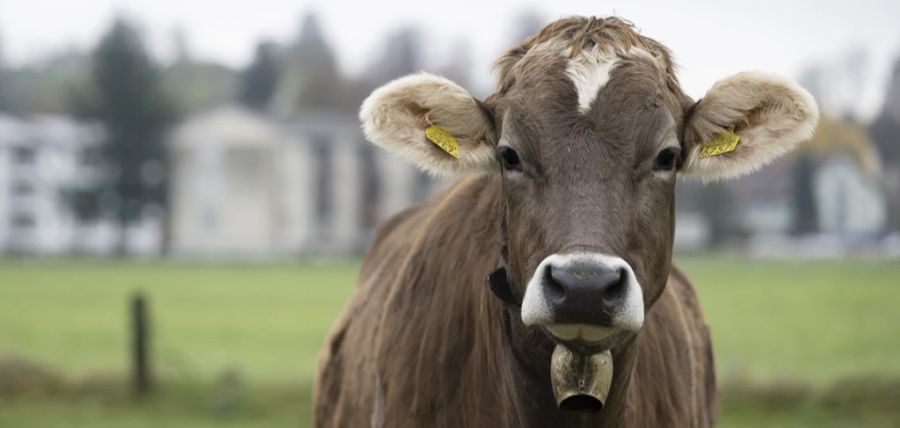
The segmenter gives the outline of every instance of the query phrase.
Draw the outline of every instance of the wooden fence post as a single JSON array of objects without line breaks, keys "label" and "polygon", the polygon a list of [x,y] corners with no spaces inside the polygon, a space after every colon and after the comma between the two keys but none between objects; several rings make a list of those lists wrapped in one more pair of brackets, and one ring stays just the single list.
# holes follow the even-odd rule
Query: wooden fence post
[{"label": "wooden fence post", "polygon": [[132,332],[131,369],[133,391],[139,396],[145,395],[152,389],[151,366],[149,357],[150,351],[150,324],[148,320],[148,312],[146,300],[144,296],[141,292],[136,292],[131,298]]}]

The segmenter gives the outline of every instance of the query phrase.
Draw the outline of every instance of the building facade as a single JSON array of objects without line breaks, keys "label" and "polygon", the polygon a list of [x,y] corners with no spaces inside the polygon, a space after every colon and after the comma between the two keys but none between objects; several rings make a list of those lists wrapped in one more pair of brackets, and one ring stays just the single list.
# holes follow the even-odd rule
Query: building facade
[{"label": "building facade", "polygon": [[258,257],[301,255],[346,255],[360,253],[371,239],[375,227],[381,219],[426,196],[442,184],[365,141],[355,116],[348,114],[314,112],[283,118],[275,118],[235,106],[224,106],[188,119],[173,132],[170,149],[172,164],[170,200],[171,248],[176,255],[195,257]]},{"label": "building facade", "polygon": [[65,116],[43,115],[24,118],[0,114],[0,251],[5,253],[54,254],[68,253],[81,247],[86,250],[105,245],[102,227],[80,225],[66,205],[63,194],[69,186],[87,178],[91,170],[85,167],[83,155],[85,147],[98,143],[101,133],[98,126],[77,121]]}]

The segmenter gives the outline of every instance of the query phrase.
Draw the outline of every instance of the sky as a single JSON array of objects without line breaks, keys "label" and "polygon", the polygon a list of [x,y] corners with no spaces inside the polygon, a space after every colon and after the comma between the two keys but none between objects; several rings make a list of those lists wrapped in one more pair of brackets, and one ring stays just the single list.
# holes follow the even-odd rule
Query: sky
[{"label": "sky", "polygon": [[674,52],[682,84],[688,94],[698,98],[718,79],[743,70],[764,70],[796,79],[811,63],[834,63],[853,49],[865,50],[865,80],[853,103],[863,118],[871,117],[880,109],[891,63],[900,56],[900,1],[894,0],[763,0],[736,2],[697,0],[689,2],[636,1],[530,0],[458,0],[438,2],[402,0],[359,1],[345,0],[265,0],[243,1],[201,0],[0,0],[0,51],[8,64],[23,64],[66,48],[89,49],[116,16],[123,15],[139,21],[152,49],[163,59],[172,57],[176,29],[186,34],[190,51],[195,57],[223,62],[234,67],[246,66],[259,39],[287,42],[296,35],[303,13],[317,11],[327,38],[338,53],[342,70],[356,76],[382,51],[385,33],[402,25],[417,25],[425,37],[425,54],[430,64],[441,64],[460,39],[466,39],[472,50],[471,72],[476,85],[486,90],[492,85],[491,62],[511,44],[515,18],[523,9],[533,9],[550,21],[568,15],[619,16],[634,22],[643,34],[664,43]]}]

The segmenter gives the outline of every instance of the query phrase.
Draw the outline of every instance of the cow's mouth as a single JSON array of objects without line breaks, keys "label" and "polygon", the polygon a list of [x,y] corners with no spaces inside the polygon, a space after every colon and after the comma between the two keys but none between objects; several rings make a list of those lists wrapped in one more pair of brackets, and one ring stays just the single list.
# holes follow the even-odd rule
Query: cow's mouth
[{"label": "cow's mouth", "polygon": [[608,327],[597,325],[574,323],[575,324],[554,323],[547,325],[547,328],[554,337],[566,341],[580,341],[590,343],[598,343],[618,330],[612,327]]},{"label": "cow's mouth", "polygon": [[571,411],[594,412],[602,410],[608,396],[611,384],[613,372],[613,362],[611,354],[608,350],[591,354],[571,351],[566,345],[559,344],[554,350],[551,361],[551,382],[558,407],[563,410]]},{"label": "cow's mouth", "polygon": [[585,355],[592,355],[606,351],[614,347],[619,343],[626,339],[630,332],[616,328],[601,326],[581,324],[550,324],[542,327],[549,336],[551,336],[554,342],[567,348],[573,352]]}]

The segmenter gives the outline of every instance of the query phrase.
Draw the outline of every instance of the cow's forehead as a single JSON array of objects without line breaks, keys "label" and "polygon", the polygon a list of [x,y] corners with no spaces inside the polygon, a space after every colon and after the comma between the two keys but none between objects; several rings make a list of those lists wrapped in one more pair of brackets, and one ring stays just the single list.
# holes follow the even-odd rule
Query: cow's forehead
[{"label": "cow's forehead", "polygon": [[[599,93],[616,77],[616,86],[622,90],[643,92],[645,96],[656,94],[661,95],[667,90],[667,76],[665,59],[656,56],[642,47],[635,46],[619,49],[595,47],[589,49],[576,51],[555,40],[535,47],[519,61],[514,71],[517,75],[516,84],[509,90],[529,97],[546,99],[556,97],[563,97],[577,106],[577,112],[584,114],[589,112]],[[571,87],[575,91],[565,90],[563,86]]]},{"label": "cow's forehead", "polygon": [[[525,56],[520,62],[517,82],[507,93],[504,101],[502,122],[513,120],[533,122],[533,127],[553,136],[562,137],[568,132],[584,135],[583,129],[588,126],[595,131],[611,127],[621,130],[646,126],[648,118],[664,109],[677,118],[680,107],[678,99],[666,85],[664,64],[650,53],[638,47],[617,52],[593,49],[573,55],[566,47],[559,50],[546,46],[538,46],[535,52]],[[510,109],[514,115],[507,115]]]},{"label": "cow's forehead", "polygon": [[641,96],[625,101],[667,103],[675,111],[685,98],[678,84],[670,54],[664,46],[649,38],[637,34],[629,23],[613,18],[570,18],[554,22],[501,57],[496,64],[500,73],[497,100],[528,98],[540,108],[555,112],[566,110],[566,105],[573,106],[576,114],[589,115],[601,91],[613,82],[616,91]]}]

